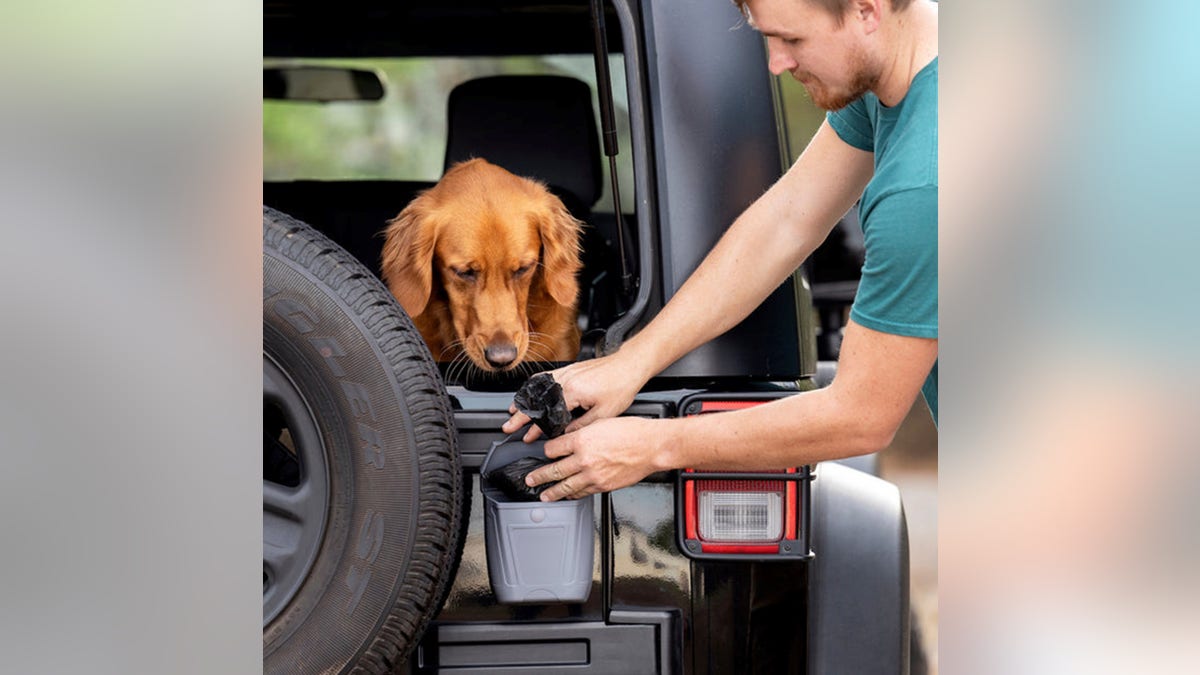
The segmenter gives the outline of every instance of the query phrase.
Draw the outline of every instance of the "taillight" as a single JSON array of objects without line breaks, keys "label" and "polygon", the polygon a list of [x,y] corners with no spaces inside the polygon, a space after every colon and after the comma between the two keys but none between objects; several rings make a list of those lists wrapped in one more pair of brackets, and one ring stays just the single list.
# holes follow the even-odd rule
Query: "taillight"
[{"label": "taillight", "polygon": [[720,542],[730,541],[743,542],[775,542],[783,538],[784,505],[782,485],[764,481],[698,481],[697,491],[698,505],[698,535],[703,541]]},{"label": "taillight", "polygon": [[[702,472],[687,468],[680,472],[677,490],[681,508],[681,545],[689,556],[702,558],[711,557],[724,559],[750,556],[757,560],[780,556],[805,556],[807,552],[800,524],[802,484],[806,485],[810,475],[807,467],[777,471],[755,472]],[[743,408],[766,402],[762,400],[702,401],[698,408],[694,405],[687,409],[691,415]]]}]

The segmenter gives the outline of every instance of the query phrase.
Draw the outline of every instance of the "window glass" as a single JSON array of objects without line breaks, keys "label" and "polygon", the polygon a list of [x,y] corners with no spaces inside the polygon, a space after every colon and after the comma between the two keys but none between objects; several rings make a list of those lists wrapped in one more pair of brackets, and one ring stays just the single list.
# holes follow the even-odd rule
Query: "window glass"
[{"label": "window glass", "polygon": [[[377,180],[436,181],[442,174],[446,137],[446,109],[450,91],[460,83],[480,77],[515,74],[552,74],[576,77],[592,86],[597,125],[600,120],[595,92],[594,62],[591,54],[514,57],[266,60],[263,65],[302,64],[373,69],[383,77],[386,95],[381,101],[317,102],[263,100],[263,156],[265,181],[313,180]],[[634,204],[627,98],[622,55],[609,57],[618,130],[619,170],[624,205]],[[607,158],[601,158],[605,190],[595,210],[612,212]]]},{"label": "window glass", "polygon": [[824,120],[825,112],[813,104],[802,84],[797,81],[788,73],[777,77],[781,85],[783,111],[786,119],[787,141],[789,149],[789,160],[794,163]]}]

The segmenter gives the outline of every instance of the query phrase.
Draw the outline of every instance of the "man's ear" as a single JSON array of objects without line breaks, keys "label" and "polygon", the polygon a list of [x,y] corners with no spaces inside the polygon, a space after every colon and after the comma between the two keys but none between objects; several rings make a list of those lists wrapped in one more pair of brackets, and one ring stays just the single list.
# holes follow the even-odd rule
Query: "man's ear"
[{"label": "man's ear", "polygon": [[557,198],[551,197],[554,204],[547,214],[543,214],[539,219],[539,232],[542,246],[541,257],[541,276],[548,292],[557,303],[564,306],[573,306],[576,302],[579,289],[577,275],[581,267],[579,242],[582,224],[572,216]]},{"label": "man's ear", "polygon": [[881,19],[882,3],[891,0],[852,0],[847,20],[858,22],[863,28],[866,34],[872,34],[878,30]]},{"label": "man's ear", "polygon": [[396,217],[388,222],[381,259],[382,276],[389,289],[410,317],[415,317],[422,313],[429,301],[432,289],[433,261],[437,231],[436,224],[431,216],[431,210],[428,197],[421,195],[416,198]]}]

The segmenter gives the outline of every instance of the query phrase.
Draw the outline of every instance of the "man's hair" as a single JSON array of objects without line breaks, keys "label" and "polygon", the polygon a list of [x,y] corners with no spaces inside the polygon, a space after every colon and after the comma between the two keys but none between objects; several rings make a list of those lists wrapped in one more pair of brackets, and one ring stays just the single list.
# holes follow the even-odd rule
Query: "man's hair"
[{"label": "man's hair", "polygon": [[[836,18],[839,26],[850,7],[853,0],[794,0],[798,2],[806,2],[824,9]],[[893,12],[901,12],[910,4],[912,0],[889,0],[889,5]],[[746,0],[732,0],[743,16],[747,15]]]}]

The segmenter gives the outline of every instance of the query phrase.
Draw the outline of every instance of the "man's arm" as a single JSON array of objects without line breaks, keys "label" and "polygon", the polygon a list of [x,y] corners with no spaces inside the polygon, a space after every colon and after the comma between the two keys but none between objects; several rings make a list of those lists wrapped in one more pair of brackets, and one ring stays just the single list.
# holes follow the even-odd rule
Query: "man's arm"
[{"label": "man's arm", "polygon": [[534,485],[557,480],[561,482],[543,492],[543,500],[581,497],[634,484],[652,472],[684,468],[719,470],[757,470],[778,469],[878,451],[890,443],[938,356],[937,339],[906,337],[875,331],[852,322],[847,326],[836,378],[829,387],[742,410],[694,417],[664,420],[625,418],[603,420],[545,444],[546,456],[561,460],[531,473],[527,481]]},{"label": "man's arm", "polygon": [[[624,344],[615,354],[571,365],[553,372],[554,379],[562,385],[567,409],[582,408],[588,411],[568,427],[569,432],[624,411],[645,382],[695,347],[732,328],[764,300],[819,245],[863,191],[873,171],[873,155],[846,144],[825,121],[805,150],[785,175],[738,218],[667,305],[644,329]],[[510,434],[531,421],[513,408],[514,416],[501,427]],[[524,436],[528,442],[541,435],[536,426]]]}]

